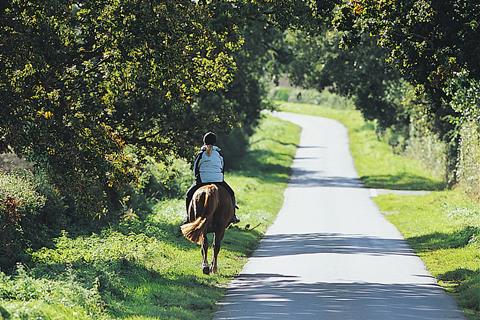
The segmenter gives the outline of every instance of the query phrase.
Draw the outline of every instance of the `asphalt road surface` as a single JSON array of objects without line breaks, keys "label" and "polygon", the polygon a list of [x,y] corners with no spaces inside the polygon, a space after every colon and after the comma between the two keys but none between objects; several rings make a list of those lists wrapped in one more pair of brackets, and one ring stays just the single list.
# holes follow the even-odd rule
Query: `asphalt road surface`
[{"label": "asphalt road surface", "polygon": [[215,315],[215,319],[331,319],[400,320],[420,319],[425,320],[464,319],[454,300],[439,287],[422,262],[412,251],[395,227],[384,218],[371,200],[369,190],[363,187],[357,176],[349,150],[347,131],[341,124],[332,120],[316,117],[284,113],[276,113],[279,117],[300,125],[303,129],[301,139],[293,165],[291,181],[285,192],[285,201],[277,219],[267,232],[258,249],[249,260],[242,272],[230,285],[224,300],[220,302],[219,310]]}]

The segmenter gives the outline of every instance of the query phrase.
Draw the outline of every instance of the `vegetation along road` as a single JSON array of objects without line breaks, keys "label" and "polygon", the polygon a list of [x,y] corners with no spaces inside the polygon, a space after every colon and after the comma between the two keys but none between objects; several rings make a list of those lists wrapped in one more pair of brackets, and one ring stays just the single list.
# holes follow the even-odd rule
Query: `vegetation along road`
[{"label": "vegetation along road", "polygon": [[[388,226],[378,212],[397,228],[434,278],[457,302],[469,319],[480,320],[480,23],[480,2],[459,0],[444,1],[300,0],[156,1],[130,0],[95,1],[15,0],[0,3],[0,319],[209,319],[213,316],[229,282],[238,274],[281,208],[299,138],[299,126],[264,114],[274,109],[339,120],[347,129],[350,152],[360,180],[342,170],[332,175],[329,168],[313,168],[311,185],[300,190],[337,191],[339,178],[367,216]],[[201,147],[204,133],[215,131],[225,162],[225,176],[238,195],[241,223],[228,230],[221,254],[220,274],[206,278],[198,269],[199,250],[180,237],[177,230],[184,211],[183,196],[192,182],[192,162]],[[332,256],[383,261],[394,254],[365,253],[355,237],[373,236],[363,229],[354,234],[333,225],[340,236],[350,236],[360,253]],[[308,157],[327,157],[326,149],[298,149]],[[355,187],[361,179],[379,210]],[[419,263],[416,257],[406,252],[391,259]],[[396,240],[403,249],[399,234],[376,234],[372,235]],[[345,147],[336,162],[339,166],[350,157]],[[339,138],[335,128],[319,137]],[[296,159],[298,167],[314,159]],[[319,273],[317,281],[335,281]],[[344,278],[352,283],[356,276],[354,271]],[[328,209],[343,211],[344,202]],[[288,197],[301,187],[292,185]],[[330,188],[319,188],[320,181]]]},{"label": "vegetation along road", "polygon": [[282,113],[278,116],[302,126],[302,137],[293,165],[292,176],[285,194],[285,201],[281,212],[238,278],[231,283],[216,319],[243,319],[248,318],[271,319],[396,319],[422,319],[426,320],[449,319],[464,319],[463,315],[454,302],[435,281],[395,227],[385,220],[371,200],[369,191],[364,188],[355,171],[348,147],[348,137],[346,129],[336,121],[310,116]]}]

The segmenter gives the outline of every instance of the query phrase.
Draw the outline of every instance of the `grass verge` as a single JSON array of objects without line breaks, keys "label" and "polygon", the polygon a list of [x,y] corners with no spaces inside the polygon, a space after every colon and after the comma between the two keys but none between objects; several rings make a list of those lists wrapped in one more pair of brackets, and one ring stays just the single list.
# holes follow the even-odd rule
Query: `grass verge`
[{"label": "grass verge", "polygon": [[375,132],[375,125],[371,122],[365,121],[359,111],[351,109],[337,109],[319,105],[283,102],[278,102],[278,111],[292,112],[303,114],[319,116],[338,120],[347,127],[349,133],[350,147],[351,152],[354,159],[356,169],[363,182],[367,187],[376,188],[407,190],[442,190],[445,185],[441,177],[435,175],[427,170],[424,165],[420,162],[392,152],[392,148],[386,142],[379,139]]},{"label": "grass verge", "polygon": [[[374,200],[387,219],[396,226],[415,251],[422,259],[431,273],[445,289],[455,297],[470,319],[480,320],[480,208],[459,189],[450,191],[437,191],[421,196],[407,196],[391,194],[376,197]],[[349,130],[350,146],[357,170],[367,187],[394,189],[409,189],[440,190],[444,188],[442,180],[431,173],[420,163],[407,157],[395,154],[387,143],[378,139],[375,133],[373,124],[366,122],[358,111],[349,109],[337,109],[315,105],[281,102],[279,109],[285,111],[320,116],[341,121]]]},{"label": "grass verge", "polygon": [[480,319],[480,208],[459,191],[441,191],[422,196],[411,196],[385,195],[375,198],[375,202],[386,216],[402,233],[411,246],[422,259],[431,273],[447,291],[453,294],[470,319]]},{"label": "grass verge", "polygon": [[239,169],[226,175],[226,179],[236,191],[240,209],[238,213],[242,220],[240,225],[227,231],[219,258],[220,274],[207,277],[200,272],[201,257],[200,248],[188,242],[179,234],[178,229],[184,210],[183,200],[164,201],[153,205],[151,214],[144,219],[130,218],[97,234],[74,236],[65,233],[55,241],[55,245],[30,253],[34,262],[29,267],[19,267],[15,275],[10,276],[0,273],[0,319],[206,319],[210,318],[215,310],[215,303],[223,296],[226,285],[241,269],[247,257],[256,247],[261,236],[274,219],[283,202],[283,192],[288,182],[290,168],[300,136],[300,128],[290,123],[269,116],[264,119],[251,139],[250,150],[243,160]]}]

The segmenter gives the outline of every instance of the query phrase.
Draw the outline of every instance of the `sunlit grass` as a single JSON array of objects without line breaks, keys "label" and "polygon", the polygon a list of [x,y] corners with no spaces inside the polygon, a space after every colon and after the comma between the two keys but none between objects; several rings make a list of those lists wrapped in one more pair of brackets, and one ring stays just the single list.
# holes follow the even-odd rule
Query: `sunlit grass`
[{"label": "sunlit grass", "polygon": [[[428,195],[420,196],[383,195],[375,198],[375,202],[386,216],[402,233],[412,247],[425,263],[428,269],[444,288],[456,297],[470,319],[480,319],[480,205],[476,204],[459,189],[451,191],[435,191]],[[395,189],[409,189],[440,190],[445,187],[441,178],[435,175],[425,166],[413,159],[393,153],[392,148],[385,142],[377,138],[373,123],[366,122],[357,110],[339,109],[316,105],[280,102],[279,110],[284,111],[320,116],[337,120],[344,124],[349,130],[350,146],[356,168],[364,183],[368,187]]]},{"label": "sunlit grass", "polygon": [[392,189],[419,190],[440,190],[444,188],[444,183],[442,178],[432,173],[420,161],[398,154],[393,153],[391,148],[388,143],[378,138],[375,132],[375,125],[371,122],[365,121],[359,111],[351,109],[337,109],[332,107],[298,103],[278,102],[278,109],[281,111],[291,112],[324,117],[337,120],[347,127],[349,133],[350,149],[353,156],[356,169],[366,187]]},{"label": "sunlit grass", "polygon": [[[386,216],[403,234],[412,247],[425,263],[429,271],[438,279],[440,284],[456,297],[470,319],[480,319],[480,207],[474,203],[459,190],[453,191],[436,191],[424,196],[385,195],[375,198],[375,202]],[[337,120],[344,124],[349,129],[350,147],[358,173],[367,187],[392,189],[423,190],[440,190],[444,188],[443,180],[419,162],[402,155],[394,154],[391,147],[385,142],[376,137],[374,123],[364,121],[359,111],[354,110],[329,108],[330,107],[317,105],[281,102],[278,109],[285,111],[320,116]]]},{"label": "sunlit grass", "polygon": [[421,196],[382,195],[374,200],[386,216],[402,233],[406,239],[425,263],[428,269],[448,291],[454,294],[471,319],[480,319],[480,213],[478,205],[473,204],[472,201],[458,191],[443,191]]}]

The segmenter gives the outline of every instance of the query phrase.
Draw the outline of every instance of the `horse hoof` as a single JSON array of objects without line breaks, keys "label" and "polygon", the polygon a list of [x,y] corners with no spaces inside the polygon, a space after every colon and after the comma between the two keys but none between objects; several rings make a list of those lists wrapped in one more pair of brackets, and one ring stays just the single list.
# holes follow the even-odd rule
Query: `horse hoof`
[{"label": "horse hoof", "polygon": [[217,269],[217,268],[212,267],[211,266],[210,271],[212,274],[216,274],[218,270]]},{"label": "horse hoof", "polygon": [[208,266],[203,266],[203,274],[208,275],[210,274],[210,267]]}]

